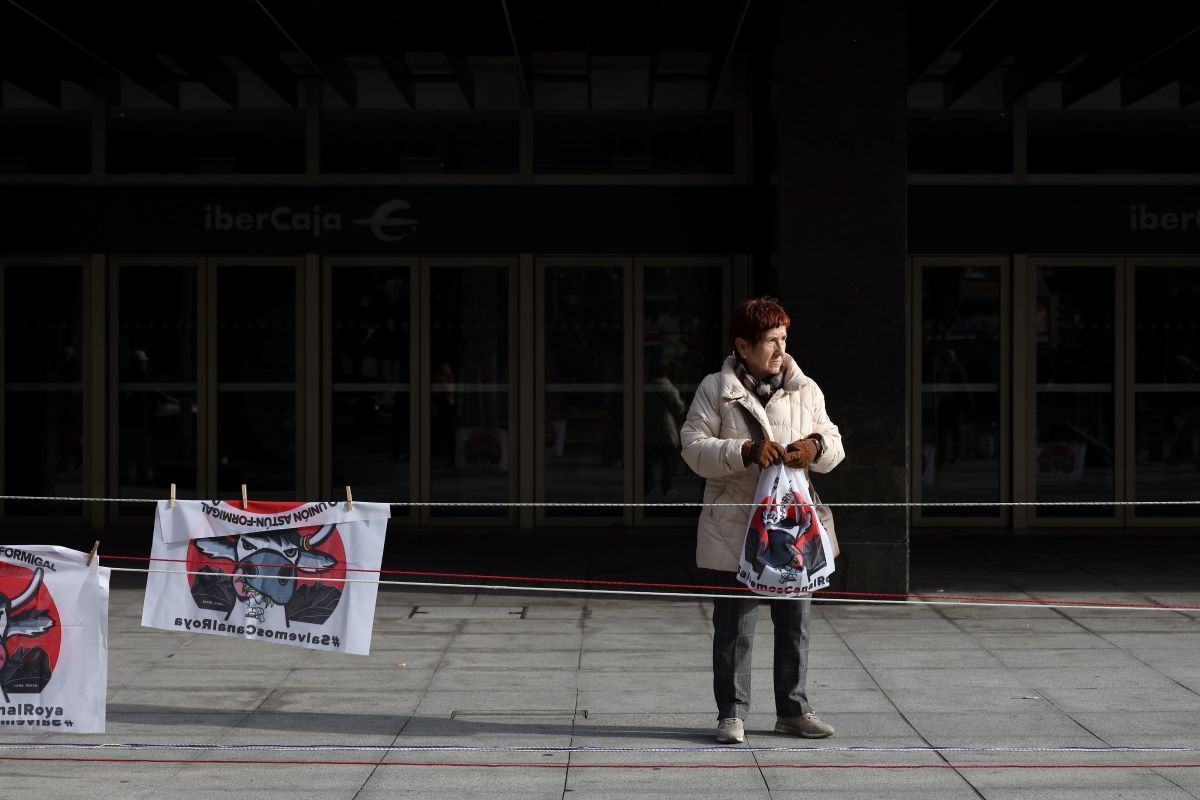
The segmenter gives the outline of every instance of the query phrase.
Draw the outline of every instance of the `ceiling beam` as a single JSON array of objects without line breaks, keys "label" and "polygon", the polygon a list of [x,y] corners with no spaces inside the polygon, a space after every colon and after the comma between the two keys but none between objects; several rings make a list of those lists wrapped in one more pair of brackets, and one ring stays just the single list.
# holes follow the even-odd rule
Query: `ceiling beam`
[{"label": "ceiling beam", "polygon": [[1068,107],[1134,69],[1151,62],[1200,31],[1200,10],[1195,5],[1189,4],[1177,14],[1147,17],[1130,21],[1129,25],[1122,26],[1119,35],[1113,35],[1105,45],[1089,54],[1088,58],[1064,76],[1062,92],[1063,107]]},{"label": "ceiling beam", "polygon": [[[10,4],[23,12],[46,31],[68,45],[62,52],[74,50],[88,58],[75,61],[88,72],[93,61],[97,68],[96,74],[109,83],[115,75],[141,87],[173,108],[179,108],[180,92],[178,77],[158,60],[155,50],[130,36],[128,27],[113,24],[114,17],[101,5],[85,5],[86,12],[69,13],[53,3],[27,7],[13,0],[9,0]],[[109,91],[102,86],[104,93]]]},{"label": "ceiling beam", "polygon": [[[255,10],[229,0],[211,0],[212,5],[202,9],[187,0],[158,0],[178,23],[190,30],[193,37],[202,41],[195,46],[197,50],[214,54],[218,63],[223,63],[219,56],[235,56],[244,69],[252,73],[291,108],[298,108],[298,76],[279,59],[279,51],[270,42],[262,15]],[[225,95],[229,95],[229,81],[225,81]],[[218,28],[213,20],[219,20],[225,24]]]},{"label": "ceiling beam", "polygon": [[1031,25],[1027,35],[1023,36],[1012,54],[1012,62],[1004,75],[1002,89],[1002,102],[1006,108],[1050,78],[1094,44],[1104,26],[1110,22],[1086,0],[1073,0],[1048,7],[1041,21]]},{"label": "ceiling beam", "polygon": [[415,76],[402,54],[396,53],[379,53],[378,57],[386,73],[411,109],[416,109],[415,85],[416,81]]},{"label": "ceiling beam", "polygon": [[433,33],[448,61],[455,79],[470,109],[475,110],[475,82],[474,75],[467,58],[458,44],[458,40],[450,33],[452,29],[451,17],[456,10],[454,0],[421,0]]},{"label": "ceiling beam", "polygon": [[985,78],[998,68],[1013,51],[1021,33],[1034,13],[1031,0],[1009,0],[991,6],[986,16],[979,20],[956,43],[955,48],[963,53],[962,58],[945,76],[943,86],[945,107],[951,106],[973,89]]},{"label": "ceiling beam", "polygon": [[522,101],[526,108],[532,107],[533,89],[528,76],[526,65],[529,61],[519,45],[512,13],[507,0],[499,0],[503,12],[516,66],[522,94]]},{"label": "ceiling beam", "polygon": [[[298,3],[291,0],[275,2],[269,6],[266,0],[252,0],[269,23],[309,65],[314,72],[340,96],[352,108],[357,107],[357,77],[343,60],[340,54],[331,53],[321,38],[324,21],[316,18],[316,9],[321,7]],[[300,12],[307,8],[313,14],[307,18]],[[336,7],[332,13],[338,14]]]},{"label": "ceiling beam", "polygon": [[917,0],[913,3],[909,27],[909,83],[920,77],[948,50],[952,48],[983,19],[1000,0]]},{"label": "ceiling beam", "polygon": [[1121,76],[1120,92],[1122,108],[1128,107],[1175,81],[1187,81],[1190,76],[1200,74],[1200,36],[1190,36],[1141,63]]},{"label": "ceiling beam", "polygon": [[[724,75],[726,74],[745,24],[753,0],[742,0],[734,23],[732,32],[720,49],[714,52],[710,68],[706,99],[706,108],[711,109],[715,100],[720,83]],[[787,3],[792,0],[782,0]]]}]

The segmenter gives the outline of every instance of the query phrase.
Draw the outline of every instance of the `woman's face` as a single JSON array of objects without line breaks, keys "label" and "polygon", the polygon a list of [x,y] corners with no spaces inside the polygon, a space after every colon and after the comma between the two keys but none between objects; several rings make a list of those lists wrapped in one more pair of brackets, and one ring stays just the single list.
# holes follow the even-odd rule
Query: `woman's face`
[{"label": "woman's face", "polygon": [[751,375],[760,380],[766,377],[778,374],[782,368],[783,359],[786,352],[787,328],[780,326],[763,332],[756,343],[750,343],[744,339],[738,338],[735,343],[738,352]]}]

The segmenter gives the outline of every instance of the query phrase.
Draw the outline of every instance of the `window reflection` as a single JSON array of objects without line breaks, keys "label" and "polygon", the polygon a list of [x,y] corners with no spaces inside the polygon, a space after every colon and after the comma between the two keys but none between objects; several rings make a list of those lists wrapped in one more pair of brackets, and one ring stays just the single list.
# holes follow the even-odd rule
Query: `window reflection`
[{"label": "window reflection", "polygon": [[[1114,325],[1115,317],[1115,281],[1112,267],[1044,267],[1036,270],[1036,315],[1034,321],[1037,346],[1036,379],[1036,434],[1033,465],[1036,475],[1036,499],[1051,501],[1113,501],[1115,484],[1114,462],[1115,426],[1113,382],[1115,377]],[[1061,517],[1112,517],[1112,506],[1039,506],[1038,515]]]},{"label": "window reflection", "polygon": [[[623,268],[616,266],[555,266],[546,268],[544,359],[545,366],[544,497],[551,502],[585,501],[618,503],[624,501],[624,403]],[[548,508],[545,516],[621,516],[621,508]]]},{"label": "window reflection", "polygon": [[429,475],[432,501],[465,503],[462,507],[433,509],[433,516],[508,516],[508,509],[478,504],[509,501],[512,460],[509,437],[509,268],[505,266],[437,266],[430,270],[431,324],[429,372],[431,415]]},{"label": "window reflection", "polygon": [[412,288],[411,268],[404,266],[335,266],[332,271],[331,324],[332,367],[331,437],[332,489],[336,496],[346,484],[353,487],[356,498],[377,502],[404,501],[409,498],[410,456],[410,304]]},{"label": "window reflection", "polygon": [[[20,265],[8,264],[4,265],[5,413],[4,493],[43,496],[82,496],[84,458],[82,388],[82,270],[79,266],[40,264]],[[34,501],[7,501],[4,512],[12,516],[47,516],[78,515],[83,511],[80,503],[53,503]]]},{"label": "window reflection", "polygon": [[224,496],[235,496],[244,482],[257,497],[268,499],[291,499],[296,492],[296,268],[290,265],[225,264],[218,267],[217,294],[217,491]]},{"label": "window reflection", "polygon": [[[179,497],[196,497],[196,431],[197,399],[196,272],[194,266],[125,266],[120,266],[118,315],[119,427],[118,453],[120,497],[159,497],[167,484],[176,483]],[[128,504],[121,513],[150,513],[150,507]]]},{"label": "window reflection", "polygon": [[[921,365],[922,441],[920,471],[923,502],[987,502],[1000,500],[1000,450],[1001,270],[997,267],[975,266],[927,266],[922,269],[922,344]],[[997,507],[941,508],[933,506],[921,509],[924,517],[966,516],[997,517]]]},{"label": "window reflection", "polygon": [[[705,483],[684,464],[679,449],[679,430],[685,417],[677,412],[681,403],[685,413],[703,376],[719,370],[728,348],[722,337],[722,322],[726,313],[723,291],[723,270],[717,266],[649,266],[644,269],[643,343],[643,449],[642,456],[643,484],[640,488],[645,502],[701,502]],[[698,509],[665,508],[646,508],[646,517],[696,516]]]},{"label": "window reflection", "polygon": [[[1200,267],[1139,267],[1136,271],[1134,458],[1136,500],[1194,500],[1200,497],[1200,332],[1195,311],[1200,301]],[[1148,506],[1136,508],[1138,517],[1197,516],[1195,507]]]}]

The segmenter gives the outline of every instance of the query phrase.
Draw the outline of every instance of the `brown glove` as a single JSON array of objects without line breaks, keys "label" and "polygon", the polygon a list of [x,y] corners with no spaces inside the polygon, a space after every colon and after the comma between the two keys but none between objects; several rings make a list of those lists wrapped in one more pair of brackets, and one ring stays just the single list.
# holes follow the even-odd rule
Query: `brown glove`
[{"label": "brown glove", "polygon": [[756,464],[764,469],[772,465],[781,463],[784,459],[785,451],[783,446],[773,441],[766,440],[762,441],[748,441],[743,444],[741,453],[743,462],[745,466]]},{"label": "brown glove", "polygon": [[817,439],[811,438],[806,438],[793,442],[788,445],[784,461],[785,466],[804,469],[808,467],[821,455],[821,447]]}]

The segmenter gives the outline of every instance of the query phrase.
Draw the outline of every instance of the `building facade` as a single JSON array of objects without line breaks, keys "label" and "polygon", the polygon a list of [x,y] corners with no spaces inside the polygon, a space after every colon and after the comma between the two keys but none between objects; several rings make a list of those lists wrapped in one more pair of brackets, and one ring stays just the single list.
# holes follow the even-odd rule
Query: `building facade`
[{"label": "building facade", "polygon": [[[841,508],[844,587],[905,590],[910,529],[1167,528],[1200,523],[1195,505],[1129,506],[1128,501],[1200,499],[1200,166],[1194,164],[1200,116],[1187,66],[1191,43],[1170,37],[1175,24],[1130,8],[1096,20],[1082,40],[1059,18],[1022,27],[1004,4],[928,3],[755,4],[731,1],[644,9],[514,3],[318,7],[157,12],[139,49],[129,28],[63,11],[59,19],[2,11],[22,42],[6,54],[0,126],[0,445],[0,494],[131,498],[235,496],[243,483],[254,498],[341,497],[415,504],[395,509],[398,526],[493,526],[500,531],[691,525],[697,509],[653,504],[698,502],[701,483],[676,455],[680,409],[728,351],[726,316],[740,298],[778,294],[794,316],[790,350],[824,389],[850,456],[819,488],[827,501],[967,505]],[[96,527],[145,522],[145,505],[3,500],[2,524]],[[406,32],[402,46],[378,29]]]}]

